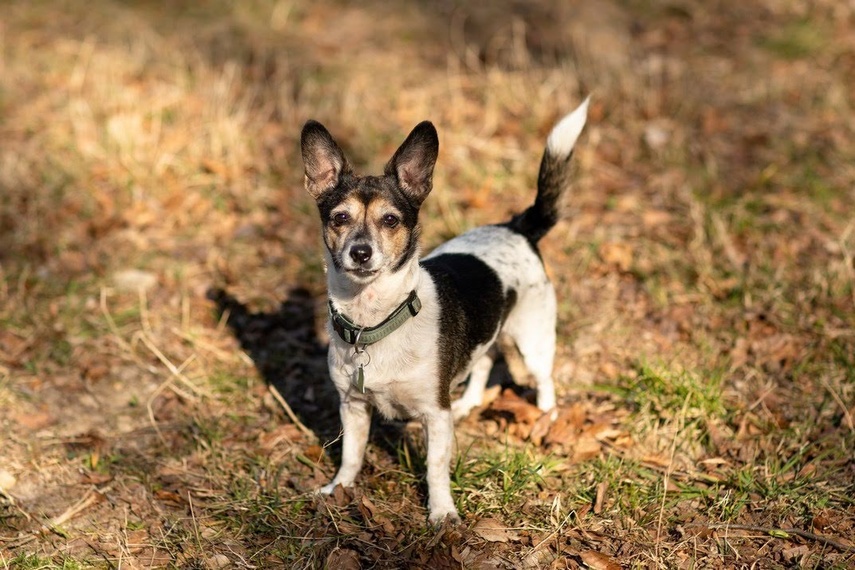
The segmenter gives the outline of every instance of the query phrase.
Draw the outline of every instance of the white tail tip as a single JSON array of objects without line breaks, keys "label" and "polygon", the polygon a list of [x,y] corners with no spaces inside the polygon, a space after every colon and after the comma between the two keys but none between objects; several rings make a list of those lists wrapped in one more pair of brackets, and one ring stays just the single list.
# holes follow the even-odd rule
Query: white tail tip
[{"label": "white tail tip", "polygon": [[552,130],[547,140],[547,149],[550,154],[559,158],[565,158],[569,156],[586,122],[588,108],[590,97],[589,95],[576,109],[561,119]]}]

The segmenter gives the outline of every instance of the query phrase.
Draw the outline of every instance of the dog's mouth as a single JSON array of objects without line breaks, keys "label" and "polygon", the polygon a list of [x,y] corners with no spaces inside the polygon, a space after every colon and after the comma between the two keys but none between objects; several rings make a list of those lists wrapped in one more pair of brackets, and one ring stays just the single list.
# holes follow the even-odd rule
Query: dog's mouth
[{"label": "dog's mouth", "polygon": [[376,269],[372,270],[361,268],[355,268],[353,269],[349,269],[348,272],[349,273],[363,279],[371,277],[377,274],[380,271]]}]

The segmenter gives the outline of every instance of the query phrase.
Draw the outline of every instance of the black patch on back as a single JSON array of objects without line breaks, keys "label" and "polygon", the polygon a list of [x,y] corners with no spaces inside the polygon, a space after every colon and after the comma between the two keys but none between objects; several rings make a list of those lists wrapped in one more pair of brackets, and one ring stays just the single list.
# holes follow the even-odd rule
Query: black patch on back
[{"label": "black patch on back", "polygon": [[495,271],[477,257],[466,254],[442,254],[421,261],[421,265],[426,269],[435,282],[440,306],[440,329],[439,333],[440,379],[439,405],[446,410],[450,407],[450,386],[453,379],[465,370],[476,347],[489,341],[504,321],[515,303],[517,296],[513,289],[504,294],[502,284]]}]

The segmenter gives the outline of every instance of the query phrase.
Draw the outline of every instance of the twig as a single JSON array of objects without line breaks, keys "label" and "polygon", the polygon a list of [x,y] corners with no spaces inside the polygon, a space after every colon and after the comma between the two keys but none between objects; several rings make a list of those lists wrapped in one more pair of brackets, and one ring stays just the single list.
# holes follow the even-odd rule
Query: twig
[{"label": "twig", "polygon": [[115,341],[120,347],[126,351],[130,358],[142,368],[153,373],[157,373],[157,369],[153,366],[142,361],[136,354],[132,346],[122,338],[121,334],[107,306],[107,300],[108,288],[102,288],[100,295],[100,308]]},{"label": "twig", "polygon": [[840,407],[843,413],[850,431],[855,435],[855,424],[848,408],[841,398],[829,383],[827,379],[824,376],[820,378],[823,385],[832,396],[835,401]]},{"label": "twig", "polygon": [[195,337],[191,334],[183,331],[175,327],[170,327],[171,332],[180,338],[192,344],[196,347],[201,348],[210,352],[223,361],[231,361],[234,357],[233,352],[229,351],[225,351],[208,342]]},{"label": "twig", "polygon": [[608,490],[608,482],[605,480],[603,480],[597,485],[595,498],[592,509],[593,513],[598,515],[602,512],[604,504],[607,488]]},{"label": "twig", "polygon": [[[671,466],[665,466],[659,465],[650,461],[640,460],[639,465],[653,471],[665,474],[666,472],[670,478],[684,482],[696,482],[710,485],[721,484],[725,484],[726,481],[716,476],[698,472],[679,471],[673,470]],[[602,443],[606,448],[616,455],[628,459],[633,459],[626,451],[614,446],[605,439]]]},{"label": "twig", "polygon": [[[153,403],[161,393],[167,389],[171,390],[186,400],[193,401],[193,396],[177,388],[174,384],[174,377],[170,377],[165,380],[153,391],[148,400],[146,405],[149,419],[159,439],[164,446],[168,446],[166,441],[161,432],[154,416]],[[188,363],[196,357],[193,355],[176,369],[180,374]]]},{"label": "twig", "polygon": [[82,512],[100,500],[110,486],[99,489],[90,489],[84,497],[61,514],[47,522],[42,528],[42,532],[47,530],[56,531],[61,525]]},{"label": "twig", "polygon": [[276,387],[271,384],[268,387],[269,391],[274,398],[281,406],[290,419],[298,428],[302,432],[310,438],[314,438],[314,433],[301,422]]},{"label": "twig", "polygon": [[7,546],[14,548],[31,542],[40,536],[53,532],[61,536],[65,535],[59,527],[98,502],[109,489],[111,485],[108,485],[99,489],[95,488],[89,489],[85,495],[76,503],[57,516],[47,521],[35,531],[28,535],[18,539]]},{"label": "twig", "polygon": [[526,558],[528,558],[538,551],[546,547],[557,537],[558,537],[562,530],[567,524],[570,518],[575,515],[575,511],[570,510],[565,516],[561,523],[553,530],[543,538],[543,540],[539,541],[537,545],[533,546],[530,551],[526,554]]},{"label": "twig", "polygon": [[[205,396],[204,391],[191,382],[182,372],[182,369],[186,367],[191,361],[195,359],[195,354],[191,355],[180,367],[176,367],[157,347],[148,335],[143,332],[137,336],[143,343],[173,375],[192,391],[197,396]],[[188,397],[191,401],[195,399],[194,397]]]},{"label": "twig", "polygon": [[668,464],[663,474],[662,485],[663,483],[662,497],[657,524],[657,536],[655,553],[657,562],[660,560],[660,544],[664,522],[666,501],[670,479],[674,470],[673,468],[676,455],[677,443],[677,435],[682,432],[689,404],[689,396],[687,395],[680,414],[676,432],[673,437],[670,455]]},{"label": "twig", "polygon": [[752,525],[732,524],[722,524],[720,525],[712,525],[708,528],[715,530],[739,530],[755,532],[759,532],[775,538],[788,539],[793,535],[810,540],[815,541],[834,548],[845,553],[855,550],[855,547],[843,544],[827,537],[809,532],[793,528],[785,529],[770,527],[764,527]]},{"label": "twig", "polygon": [[25,517],[28,522],[32,520],[32,516],[18,504],[14,497],[11,495],[4,489],[0,486],[0,495],[7,500],[9,504],[21,514]]}]

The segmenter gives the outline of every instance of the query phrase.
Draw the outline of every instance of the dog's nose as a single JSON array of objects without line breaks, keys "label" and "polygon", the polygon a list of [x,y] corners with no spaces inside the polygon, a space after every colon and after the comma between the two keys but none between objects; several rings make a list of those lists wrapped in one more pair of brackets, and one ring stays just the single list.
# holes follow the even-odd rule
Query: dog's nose
[{"label": "dog's nose", "polygon": [[350,250],[349,254],[352,259],[356,262],[360,264],[364,264],[371,258],[372,254],[372,250],[370,246],[366,244],[362,244],[360,245],[354,245]]}]

